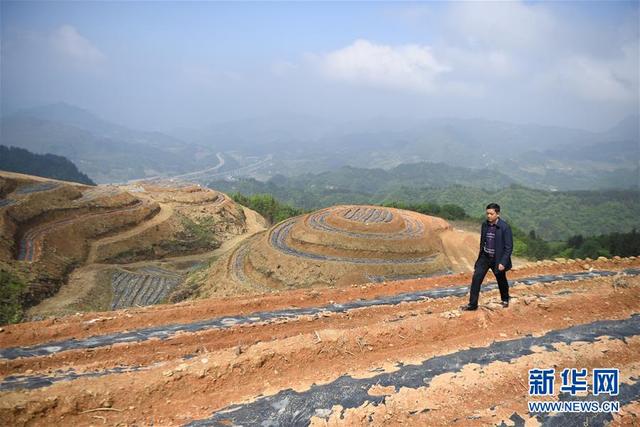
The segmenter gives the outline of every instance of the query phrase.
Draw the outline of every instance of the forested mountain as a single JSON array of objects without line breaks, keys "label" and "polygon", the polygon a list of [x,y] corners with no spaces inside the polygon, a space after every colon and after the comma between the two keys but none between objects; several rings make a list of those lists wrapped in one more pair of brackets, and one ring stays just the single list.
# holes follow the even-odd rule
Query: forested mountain
[{"label": "forested mountain", "polygon": [[525,231],[534,230],[537,235],[547,240],[563,240],[574,235],[592,236],[617,232],[627,232],[633,229],[640,229],[640,193],[636,190],[622,190],[554,192],[532,189],[516,185],[495,191],[483,190],[461,186],[442,188],[405,189],[393,196],[409,201],[428,200],[441,204],[454,203],[463,207],[467,213],[473,216],[482,216],[487,202],[497,202],[503,207],[503,217],[511,220],[521,229]]},{"label": "forested mountain", "polygon": [[[310,210],[337,204],[380,204],[394,202],[452,204],[460,206],[472,217],[481,217],[488,202],[496,202],[503,206],[504,217],[512,221],[521,229],[527,231],[534,230],[537,235],[548,240],[564,240],[573,235],[591,236],[606,233],[630,231],[634,228],[640,229],[640,193],[636,190],[574,191],[567,192],[538,190],[511,183],[506,178],[503,185],[483,188],[487,183],[467,177],[469,185],[460,185],[454,182],[441,181],[439,185],[434,185],[427,179],[402,179],[404,171],[393,174],[385,171],[350,168],[344,168],[330,177],[325,174],[309,174],[296,178],[277,177],[266,182],[249,179],[231,181],[216,181],[209,183],[210,187],[227,192],[239,192],[243,194],[271,194],[279,200],[298,208]],[[421,169],[445,171],[430,165],[415,166],[414,172]]]},{"label": "forested mountain", "polygon": [[79,171],[75,164],[64,157],[51,154],[36,154],[32,153],[27,150],[15,147],[7,147],[0,144],[0,170],[39,176],[43,177],[75,182],[91,185],[96,185],[87,175]]},{"label": "forested mountain", "polygon": [[373,198],[377,200],[400,192],[403,188],[426,187],[444,187],[467,184],[474,187],[496,190],[513,184],[514,180],[505,175],[485,169],[476,170],[452,166],[441,163],[421,163],[402,165],[389,170],[379,169],[367,169],[344,166],[333,171],[315,174],[308,173],[292,177],[288,177],[279,174],[264,182],[253,179],[242,179],[235,181],[214,181],[209,184],[213,188],[219,188],[224,191],[247,194],[268,193],[303,209],[309,209],[341,203],[365,203]]},{"label": "forested mountain", "polygon": [[367,169],[345,166],[334,171],[317,174],[305,174],[289,178],[278,176],[272,178],[273,183],[286,182],[291,186],[298,188],[321,188],[332,189],[337,188],[351,191],[368,193],[382,191],[389,191],[404,186],[441,187],[455,185],[469,185],[473,187],[492,189],[497,189],[505,187],[515,182],[513,179],[503,174],[486,169],[474,169],[452,166],[442,163],[433,163],[421,162],[412,164],[404,164],[388,170],[380,169]]}]

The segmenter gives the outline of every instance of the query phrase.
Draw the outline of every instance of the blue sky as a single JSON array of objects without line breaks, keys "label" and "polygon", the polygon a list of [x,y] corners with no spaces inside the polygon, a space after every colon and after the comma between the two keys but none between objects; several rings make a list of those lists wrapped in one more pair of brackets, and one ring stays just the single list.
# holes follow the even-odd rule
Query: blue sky
[{"label": "blue sky", "polygon": [[2,2],[2,113],[49,103],[65,102],[88,109],[106,118],[137,128],[162,130],[177,127],[199,127],[228,120],[294,112],[333,120],[346,121],[379,117],[474,117],[525,123],[538,123],[601,130],[639,111],[639,29],[638,2],[316,2]]}]

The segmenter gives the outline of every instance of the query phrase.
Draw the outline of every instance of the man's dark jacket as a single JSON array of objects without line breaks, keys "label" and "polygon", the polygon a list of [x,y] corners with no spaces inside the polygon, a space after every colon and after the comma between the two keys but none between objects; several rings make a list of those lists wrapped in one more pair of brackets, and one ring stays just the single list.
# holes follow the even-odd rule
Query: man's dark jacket
[{"label": "man's dark jacket", "polygon": [[[505,268],[505,271],[511,270],[512,266],[511,256],[513,249],[513,241],[512,232],[508,224],[499,217],[496,223],[495,242],[495,254],[496,260],[494,273],[497,270],[498,264],[502,264]],[[487,230],[489,225],[487,220],[482,223],[479,258],[483,253],[483,247],[485,242]]]}]

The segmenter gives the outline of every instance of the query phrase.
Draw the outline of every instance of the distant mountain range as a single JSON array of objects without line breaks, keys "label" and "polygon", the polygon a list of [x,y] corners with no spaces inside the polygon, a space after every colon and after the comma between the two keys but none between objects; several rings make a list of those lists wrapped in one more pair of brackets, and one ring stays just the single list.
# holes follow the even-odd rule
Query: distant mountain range
[{"label": "distant mountain range", "polygon": [[130,179],[149,177],[159,175],[172,175],[184,173],[218,163],[213,149],[187,143],[157,132],[145,132],[133,130],[102,120],[86,111],[66,104],[57,104],[24,111],[1,119],[2,143],[27,149],[36,153],[51,153],[69,158],[96,181],[101,183],[126,181]]},{"label": "distant mountain range", "polygon": [[271,175],[281,174],[289,177],[309,173],[319,173],[336,170],[343,166],[390,169],[402,165],[424,162],[445,164],[477,170],[487,168],[511,179],[503,181],[503,187],[513,181],[531,187],[550,190],[584,190],[614,188],[640,188],[640,116],[629,116],[605,133],[530,124],[524,125],[476,119],[433,119],[424,121],[382,118],[336,125],[305,116],[293,115],[288,117],[272,116],[224,123],[201,130],[175,131],[174,136],[200,144],[215,143],[220,150],[232,150],[245,154],[273,154],[275,159],[271,169]]},{"label": "distant mountain range", "polygon": [[76,166],[65,157],[49,154],[40,155],[32,153],[27,150],[19,148],[0,145],[0,170],[38,176],[43,177],[92,185],[96,184],[85,174],[80,172]]},{"label": "distant mountain range", "polygon": [[[217,153],[222,153],[226,161],[223,171],[251,164],[269,154],[274,159],[254,168],[242,169],[233,176],[247,175],[266,179],[279,175],[290,177],[311,173],[336,172],[343,166],[359,168],[392,170],[403,165],[427,162],[469,169],[470,176],[484,169],[495,175],[494,183],[504,186],[514,182],[531,187],[552,190],[579,190],[617,188],[640,188],[639,167],[640,151],[639,116],[629,117],[605,133],[536,125],[524,125],[476,119],[432,119],[423,121],[383,118],[339,124],[300,115],[279,115],[221,123],[202,129],[179,129],[167,133],[136,131],[101,119],[89,112],[66,104],[56,104],[28,110],[2,118],[2,143],[25,148],[38,153],[51,153],[66,156],[98,182],[122,181],[159,175],[177,175],[214,166],[218,163]],[[433,179],[428,174],[415,177],[414,186]]]}]

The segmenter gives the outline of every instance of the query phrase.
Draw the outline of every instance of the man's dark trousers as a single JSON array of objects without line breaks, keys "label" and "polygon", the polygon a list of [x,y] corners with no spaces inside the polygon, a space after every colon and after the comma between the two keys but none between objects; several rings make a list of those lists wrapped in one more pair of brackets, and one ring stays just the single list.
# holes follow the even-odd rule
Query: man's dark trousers
[{"label": "man's dark trousers", "polygon": [[506,275],[506,271],[498,271],[495,258],[489,256],[483,251],[475,263],[474,270],[470,292],[470,298],[469,305],[472,307],[477,307],[481,285],[489,269],[492,270],[496,278],[499,288],[502,301],[509,301],[509,287]]}]

